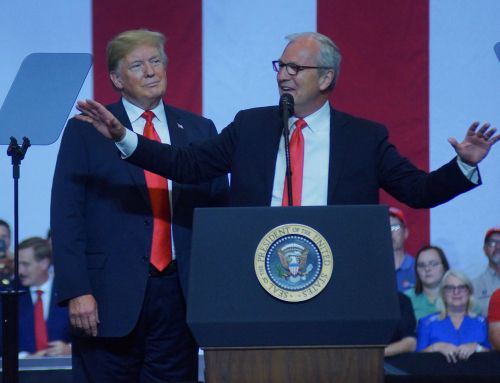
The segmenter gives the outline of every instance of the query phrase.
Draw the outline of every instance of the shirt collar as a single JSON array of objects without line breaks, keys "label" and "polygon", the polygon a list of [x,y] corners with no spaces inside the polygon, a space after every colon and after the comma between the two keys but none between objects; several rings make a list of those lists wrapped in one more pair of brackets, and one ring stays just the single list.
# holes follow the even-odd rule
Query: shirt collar
[{"label": "shirt collar", "polygon": [[[307,128],[312,129],[310,130],[314,132],[323,129],[329,129],[331,124],[324,124],[325,121],[330,121],[330,105],[328,101],[326,101],[321,108],[304,118],[303,118],[307,124]],[[289,119],[290,129],[293,127],[298,118],[294,116]]]},{"label": "shirt collar", "polygon": [[[129,119],[132,124],[139,120],[144,111],[143,109],[133,104],[124,97],[122,97],[122,102]],[[157,106],[150,110],[155,114],[155,118],[161,121],[165,122],[166,118],[163,102],[159,102]]]},{"label": "shirt collar", "polygon": [[36,291],[39,290],[43,291],[43,295],[45,296],[49,294],[46,294],[51,291],[51,289],[53,281],[53,277],[52,277],[49,272],[49,276],[46,282],[39,286],[30,286],[30,290],[31,294],[35,294],[36,296]]}]

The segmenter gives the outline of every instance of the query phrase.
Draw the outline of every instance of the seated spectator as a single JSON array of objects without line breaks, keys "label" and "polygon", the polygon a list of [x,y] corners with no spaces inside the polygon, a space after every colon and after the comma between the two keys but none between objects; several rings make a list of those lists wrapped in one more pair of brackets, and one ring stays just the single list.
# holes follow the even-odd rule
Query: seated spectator
[{"label": "seated spectator", "polygon": [[51,249],[47,241],[38,237],[32,237],[21,242],[19,246],[19,275],[21,284],[27,288],[27,293],[20,295],[19,303],[19,350],[35,356],[48,356],[71,355],[70,332],[68,312],[68,308],[58,306],[53,287],[53,274],[49,272],[51,265]]},{"label": "seated spectator", "polygon": [[394,207],[390,207],[389,211],[390,225],[391,230],[395,265],[397,284],[398,291],[403,292],[408,289],[414,287],[415,281],[414,258],[409,253],[405,252],[404,244],[409,235],[409,231],[407,227],[403,211]]},{"label": "seated spectator", "polygon": [[493,349],[500,351],[500,289],[496,289],[490,299],[488,312],[489,334],[489,340],[491,344]]},{"label": "seated spectator", "polygon": [[397,328],[389,345],[386,346],[384,350],[384,356],[387,357],[409,352],[415,351],[416,345],[416,321],[411,303],[408,297],[403,294],[398,292],[398,296],[401,315],[401,318],[398,324]]},{"label": "seated spectator", "polygon": [[466,360],[475,352],[489,351],[491,347],[488,341],[487,325],[485,317],[476,315],[472,309],[473,304],[472,300],[473,288],[471,281],[464,273],[451,269],[446,272],[442,280],[440,288],[440,296],[442,300],[442,307],[439,313],[432,314],[419,320],[417,335],[417,351],[428,352],[440,352],[446,357],[447,361],[455,363],[460,360]]},{"label": "seated spectator", "polygon": [[481,274],[473,281],[474,289],[474,298],[480,314],[484,316],[487,315],[489,300],[493,292],[500,287],[500,226],[487,231],[484,240],[483,250],[488,259],[488,265],[485,271]]},{"label": "seated spectator", "polygon": [[415,287],[405,291],[405,294],[410,298],[417,321],[422,318],[438,311],[436,304],[439,294],[440,284],[444,274],[450,268],[446,257],[442,249],[436,246],[427,246],[420,249],[415,257],[416,273],[416,280]]}]

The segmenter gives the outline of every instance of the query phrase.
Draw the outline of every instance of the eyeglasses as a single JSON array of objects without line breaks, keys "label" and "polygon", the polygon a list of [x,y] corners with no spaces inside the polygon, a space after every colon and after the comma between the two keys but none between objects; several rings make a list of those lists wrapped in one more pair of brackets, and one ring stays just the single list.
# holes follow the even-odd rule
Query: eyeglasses
[{"label": "eyeglasses", "polygon": [[298,75],[297,74],[301,71],[307,69],[333,69],[332,67],[316,66],[306,66],[298,65],[294,63],[285,63],[279,60],[275,60],[273,61],[272,62],[273,68],[275,72],[279,72],[283,67],[285,67],[288,74],[292,76]]},{"label": "eyeglasses", "polygon": [[445,293],[456,293],[454,292],[463,293],[469,291],[469,287],[466,285],[459,285],[455,286],[451,285],[445,285],[444,288],[443,287]]},{"label": "eyeglasses", "polygon": [[401,229],[402,227],[402,225],[400,224],[392,224],[390,225],[391,231],[391,232],[395,232]]},{"label": "eyeglasses", "polygon": [[489,240],[487,241],[486,241],[485,245],[490,248],[500,247],[500,241],[496,240]]},{"label": "eyeglasses", "polygon": [[428,263],[422,262],[417,262],[416,266],[420,269],[426,269],[427,267],[434,268],[440,265],[442,265],[442,263],[438,261],[429,261]]}]

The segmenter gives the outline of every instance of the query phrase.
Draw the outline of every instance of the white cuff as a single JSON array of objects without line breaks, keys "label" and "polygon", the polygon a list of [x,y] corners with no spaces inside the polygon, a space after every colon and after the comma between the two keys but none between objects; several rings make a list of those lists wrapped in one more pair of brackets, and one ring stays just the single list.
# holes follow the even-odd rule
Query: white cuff
[{"label": "white cuff", "polygon": [[478,184],[479,179],[477,166],[472,166],[466,163],[458,156],[457,157],[457,163],[460,169],[466,178],[470,181],[475,184]]},{"label": "white cuff", "polygon": [[116,147],[118,148],[121,153],[121,157],[124,159],[132,155],[137,147],[138,143],[138,138],[136,133],[129,129],[126,129],[125,136],[119,141],[115,142]]}]

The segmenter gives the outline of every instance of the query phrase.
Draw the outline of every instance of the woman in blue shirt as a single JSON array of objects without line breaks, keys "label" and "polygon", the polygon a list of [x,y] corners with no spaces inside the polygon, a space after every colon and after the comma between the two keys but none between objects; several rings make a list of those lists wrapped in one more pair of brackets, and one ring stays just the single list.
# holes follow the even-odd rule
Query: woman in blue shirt
[{"label": "woman in blue shirt", "polygon": [[440,289],[440,295],[442,299],[442,307],[439,313],[432,314],[423,318],[419,322],[417,333],[417,351],[428,352],[440,352],[445,356],[448,362],[455,362],[468,359],[475,352],[489,351],[490,347],[488,340],[487,322],[484,317],[475,315],[472,309],[473,304],[472,300],[473,288],[471,281],[464,273],[456,270],[449,270],[443,277]]}]

